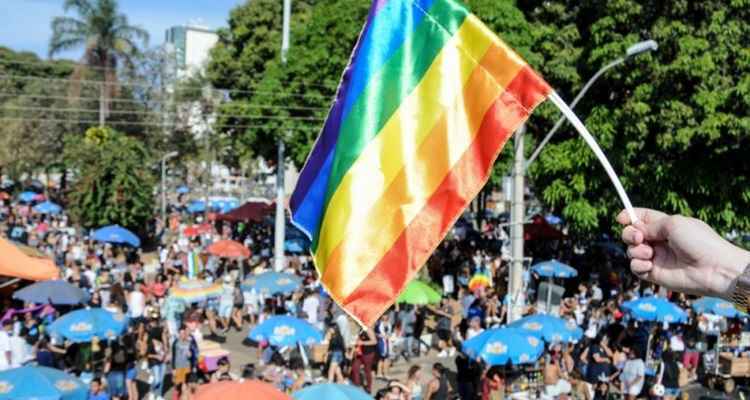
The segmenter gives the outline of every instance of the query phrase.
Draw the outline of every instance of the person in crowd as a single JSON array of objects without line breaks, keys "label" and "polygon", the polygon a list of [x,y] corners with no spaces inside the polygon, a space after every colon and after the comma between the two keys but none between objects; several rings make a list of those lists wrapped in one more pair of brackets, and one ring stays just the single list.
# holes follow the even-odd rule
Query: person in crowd
[{"label": "person in crowd", "polygon": [[215,382],[230,381],[235,381],[239,379],[238,376],[231,372],[231,366],[230,362],[228,358],[223,358],[218,361],[218,369],[211,375],[210,382],[215,383]]},{"label": "person in crowd", "polygon": [[343,336],[340,331],[338,325],[334,324],[328,328],[324,342],[328,342],[328,354],[327,359],[328,381],[334,383],[345,383],[345,381],[342,368],[346,351],[346,347]]},{"label": "person in crowd", "polygon": [[624,366],[620,376],[621,384],[621,393],[629,400],[635,400],[642,392],[645,382],[645,362],[638,356],[637,351],[634,347],[628,347],[626,351],[628,358]]},{"label": "person in crowd", "polygon": [[181,325],[178,330],[178,337],[172,342],[171,349],[171,358],[172,382],[179,397],[187,388],[187,377],[196,367],[198,356],[198,347],[196,342],[193,337],[189,334],[187,327],[185,325]]},{"label": "person in crowd", "polygon": [[[363,387],[367,393],[372,393],[373,371],[377,355],[377,340],[372,330],[366,329],[361,331],[353,349],[351,372],[351,380],[353,384]],[[363,368],[364,371],[365,381],[363,386],[361,376]]]},{"label": "person in crowd", "polygon": [[376,323],[374,329],[377,341],[378,358],[376,372],[376,377],[385,380],[390,380],[388,374],[390,365],[391,347],[391,343],[393,328],[390,319],[390,315],[387,311]]},{"label": "person in crowd", "polygon": [[544,392],[544,396],[551,399],[556,399],[564,397],[569,394],[572,388],[570,383],[564,378],[561,356],[562,351],[560,344],[555,344],[550,347],[549,355],[546,357],[543,372]]},{"label": "person in crowd", "polygon": [[426,387],[424,399],[427,400],[449,400],[450,388],[445,368],[441,363],[434,363],[432,370],[432,378]]},{"label": "person in crowd", "polygon": [[87,400],[110,400],[110,395],[103,389],[102,382],[100,378],[92,378],[88,395]]},{"label": "person in crowd", "polygon": [[0,329],[0,371],[6,370],[12,368],[13,364],[11,341],[12,330],[13,328],[12,320],[8,319],[2,321],[2,329]]},{"label": "person in crowd", "polygon": [[413,365],[409,368],[405,385],[405,392],[407,395],[409,400],[422,400],[423,388],[421,380],[422,379],[421,374],[422,370],[419,365]]},{"label": "person in crowd", "polygon": [[680,367],[676,359],[676,354],[672,350],[668,350],[662,356],[660,372],[658,379],[658,381],[664,388],[664,393],[663,400],[675,400],[680,396],[681,392],[679,383]]}]

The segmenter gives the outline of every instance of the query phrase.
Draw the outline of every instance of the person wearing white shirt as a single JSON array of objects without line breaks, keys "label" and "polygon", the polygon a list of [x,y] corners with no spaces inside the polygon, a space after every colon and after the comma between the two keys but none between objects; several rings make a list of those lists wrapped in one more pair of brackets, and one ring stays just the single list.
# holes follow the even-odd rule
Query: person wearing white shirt
[{"label": "person wearing white shirt", "polygon": [[305,298],[303,304],[302,309],[307,316],[307,321],[313,325],[317,325],[318,319],[318,310],[320,305],[320,301],[318,297],[317,293],[313,292]]},{"label": "person wearing white shirt", "polygon": [[16,368],[21,367],[24,363],[30,359],[29,347],[24,338],[17,334],[11,336],[9,341],[11,353],[11,368]]},{"label": "person wearing white shirt", "polygon": [[131,318],[136,320],[142,318],[144,314],[145,308],[145,296],[141,289],[141,282],[136,282],[134,291],[128,296],[128,308]]},{"label": "person wearing white shirt", "polygon": [[12,367],[12,351],[11,346],[10,333],[12,329],[12,324],[11,320],[5,320],[2,324],[2,328],[0,331],[0,371],[6,370]]}]

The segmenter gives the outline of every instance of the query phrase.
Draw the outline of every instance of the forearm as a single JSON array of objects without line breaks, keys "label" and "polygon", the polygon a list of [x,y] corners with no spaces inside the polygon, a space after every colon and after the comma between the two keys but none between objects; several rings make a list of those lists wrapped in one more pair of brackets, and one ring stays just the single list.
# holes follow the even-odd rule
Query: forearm
[{"label": "forearm", "polygon": [[728,243],[727,252],[717,257],[716,264],[713,269],[715,273],[712,281],[715,283],[707,289],[713,291],[709,294],[731,301],[731,295],[734,289],[737,279],[750,264],[750,252]]}]

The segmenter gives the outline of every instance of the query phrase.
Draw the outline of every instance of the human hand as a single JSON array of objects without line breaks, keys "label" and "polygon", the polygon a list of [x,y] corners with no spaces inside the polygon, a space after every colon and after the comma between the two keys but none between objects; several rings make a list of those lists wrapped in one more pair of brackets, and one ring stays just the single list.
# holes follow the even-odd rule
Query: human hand
[{"label": "human hand", "polygon": [[728,298],[734,279],[741,274],[750,262],[750,253],[732,244],[720,236],[705,223],[697,219],[677,215],[671,216],[658,211],[647,209],[635,209],[639,221],[632,225],[628,214],[624,211],[618,215],[617,220],[621,225],[626,225],[622,233],[622,239],[628,246],[628,254],[631,259],[631,271],[642,279],[658,284],[672,290],[690,294],[715,296]]}]

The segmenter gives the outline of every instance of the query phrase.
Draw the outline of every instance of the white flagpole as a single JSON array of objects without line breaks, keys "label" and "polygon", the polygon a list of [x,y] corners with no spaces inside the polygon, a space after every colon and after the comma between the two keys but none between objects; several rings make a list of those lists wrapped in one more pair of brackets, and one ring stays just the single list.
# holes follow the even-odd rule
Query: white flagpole
[{"label": "white flagpole", "polygon": [[606,156],[594,138],[576,115],[554,90],[548,97],[553,102],[576,129],[593,151],[604,168],[615,188],[619,197],[625,208],[630,218],[631,223],[635,223],[638,219],[628,196],[624,189],[618,176],[614,170]]}]

